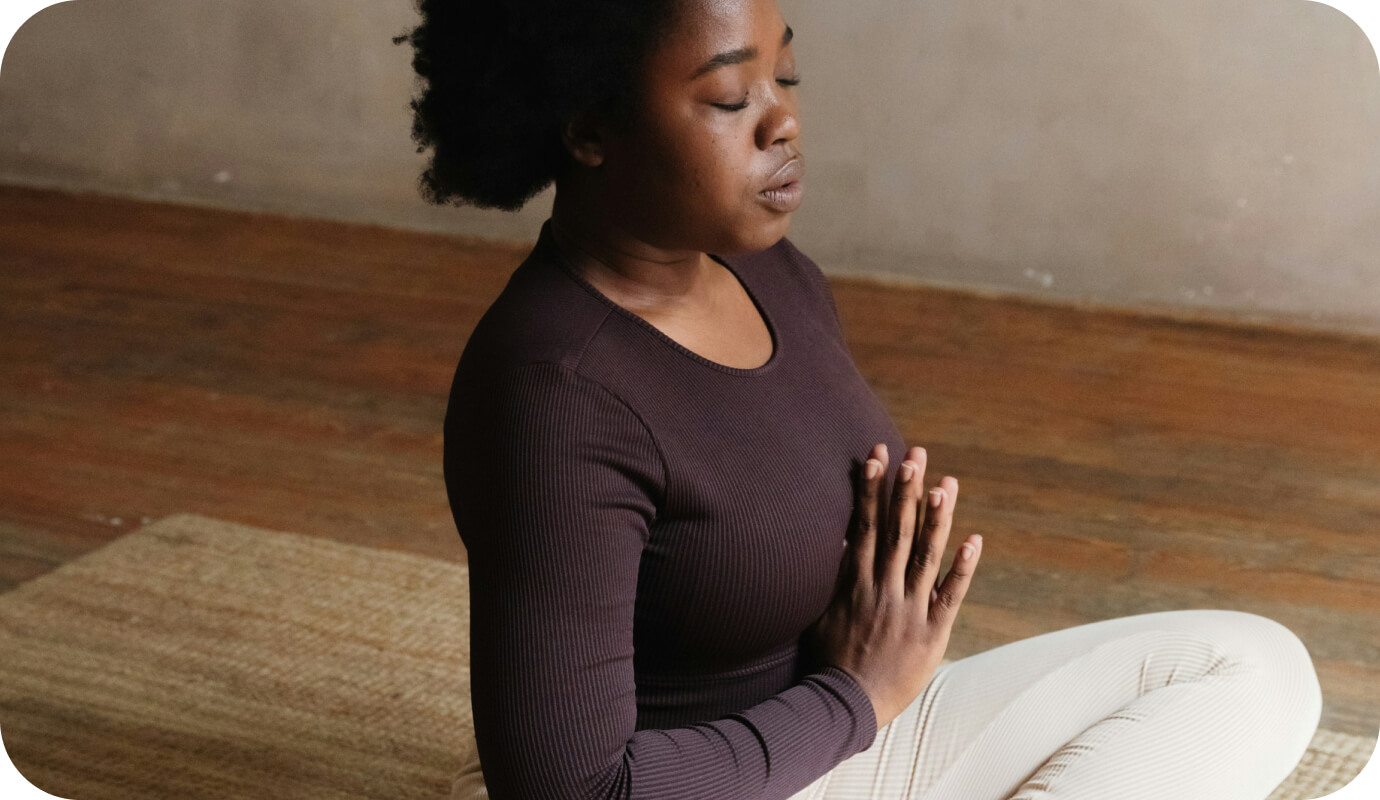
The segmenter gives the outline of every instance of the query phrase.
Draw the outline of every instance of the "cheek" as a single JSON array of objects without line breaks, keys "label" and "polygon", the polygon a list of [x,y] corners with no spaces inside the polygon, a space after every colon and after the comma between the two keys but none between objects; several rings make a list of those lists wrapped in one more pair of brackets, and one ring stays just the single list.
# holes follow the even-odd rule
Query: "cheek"
[{"label": "cheek", "polygon": [[639,201],[649,208],[663,209],[680,224],[690,228],[720,227],[740,217],[752,194],[751,164],[728,133],[688,127],[675,132],[650,149],[649,156],[641,165],[644,190]]},{"label": "cheek", "polygon": [[754,195],[753,160],[754,154],[751,141],[738,131],[719,130],[705,134],[692,143],[687,142],[685,146],[694,148],[698,187],[707,202],[711,202],[725,212],[740,211],[742,204]]},{"label": "cheek", "polygon": [[720,205],[731,202],[743,195],[750,180],[749,163],[744,162],[741,154],[728,137],[719,134],[699,143],[696,153],[695,169],[697,174],[697,183],[699,190]]},{"label": "cheek", "polygon": [[697,242],[727,251],[743,249],[746,238],[759,239],[768,215],[757,201],[753,169],[760,166],[751,130],[744,130],[746,122],[731,115],[698,114],[692,109],[660,109],[656,123],[642,129],[635,160],[623,163],[617,180],[624,189],[625,214],[666,241]]},{"label": "cheek", "polygon": [[706,108],[701,104],[687,104],[666,115],[666,124],[657,134],[657,148],[665,162],[682,179],[708,191],[723,191],[726,184],[732,184],[734,174],[742,174],[747,165],[743,164],[744,150],[741,141],[740,121],[731,114]]}]

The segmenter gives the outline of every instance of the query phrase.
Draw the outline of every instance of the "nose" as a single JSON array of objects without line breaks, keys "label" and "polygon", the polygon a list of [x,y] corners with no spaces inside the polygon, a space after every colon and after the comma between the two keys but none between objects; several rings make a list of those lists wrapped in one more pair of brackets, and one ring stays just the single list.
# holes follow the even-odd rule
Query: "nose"
[{"label": "nose", "polygon": [[789,143],[794,141],[800,136],[800,125],[795,99],[779,91],[773,93],[772,98],[758,126],[757,143],[760,149],[767,149],[778,143]]}]

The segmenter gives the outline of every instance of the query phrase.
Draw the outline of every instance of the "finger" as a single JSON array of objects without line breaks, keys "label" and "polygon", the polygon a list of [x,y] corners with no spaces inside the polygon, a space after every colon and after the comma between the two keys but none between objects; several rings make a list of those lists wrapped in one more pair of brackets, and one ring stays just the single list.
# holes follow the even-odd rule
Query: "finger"
[{"label": "finger", "polygon": [[[954,506],[956,502],[958,485],[955,479],[947,476],[926,495],[926,517],[916,534],[917,540],[913,545],[907,571],[908,593],[929,599],[931,589],[936,587],[945,548],[947,543]],[[937,497],[938,505],[934,504]]]},{"label": "finger", "polygon": [[875,573],[872,567],[875,561],[877,530],[879,524],[877,499],[880,492],[880,486],[886,472],[887,454],[885,444],[877,444],[871,451],[868,459],[857,472],[855,499],[853,516],[849,531],[849,548],[852,552],[851,571],[856,580],[863,579],[871,582]]},{"label": "finger", "polygon": [[960,547],[956,553],[951,567],[942,584],[936,591],[930,610],[930,617],[934,622],[946,626],[951,626],[971,583],[971,580],[981,556],[982,546],[982,536],[973,534]]},{"label": "finger", "polygon": [[923,477],[926,459],[925,448],[912,447],[899,469],[895,485],[892,492],[889,510],[883,529],[882,544],[879,548],[878,572],[884,584],[893,588],[899,596],[904,596],[906,589],[905,576],[919,512],[918,497],[923,493]]}]

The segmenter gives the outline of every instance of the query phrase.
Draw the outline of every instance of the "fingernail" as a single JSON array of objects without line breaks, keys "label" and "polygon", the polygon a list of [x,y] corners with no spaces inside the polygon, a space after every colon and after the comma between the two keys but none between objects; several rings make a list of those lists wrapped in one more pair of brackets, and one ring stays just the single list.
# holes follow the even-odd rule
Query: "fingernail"
[{"label": "fingernail", "polygon": [[865,473],[868,480],[875,479],[881,468],[880,462],[874,459],[870,459],[867,461]]},{"label": "fingernail", "polygon": [[966,561],[971,559],[975,552],[974,547],[970,544],[965,543],[960,549],[960,556],[962,560]]},{"label": "fingernail", "polygon": [[914,466],[908,462],[903,464],[900,470],[900,479],[902,482],[906,482],[910,480],[914,473]]},{"label": "fingernail", "polygon": [[931,508],[938,508],[942,503],[944,493],[942,489],[935,488],[931,490],[929,494],[929,504]]}]

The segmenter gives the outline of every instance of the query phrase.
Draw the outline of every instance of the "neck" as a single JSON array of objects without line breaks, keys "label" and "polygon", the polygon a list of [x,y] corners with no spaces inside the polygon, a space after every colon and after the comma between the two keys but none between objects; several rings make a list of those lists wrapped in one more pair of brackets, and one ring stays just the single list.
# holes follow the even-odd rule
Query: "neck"
[{"label": "neck", "polygon": [[571,181],[558,183],[551,216],[551,232],[554,243],[587,280],[625,306],[650,308],[683,305],[693,297],[702,296],[715,265],[703,252],[663,248],[641,237],[607,213],[608,204],[586,185]]}]

